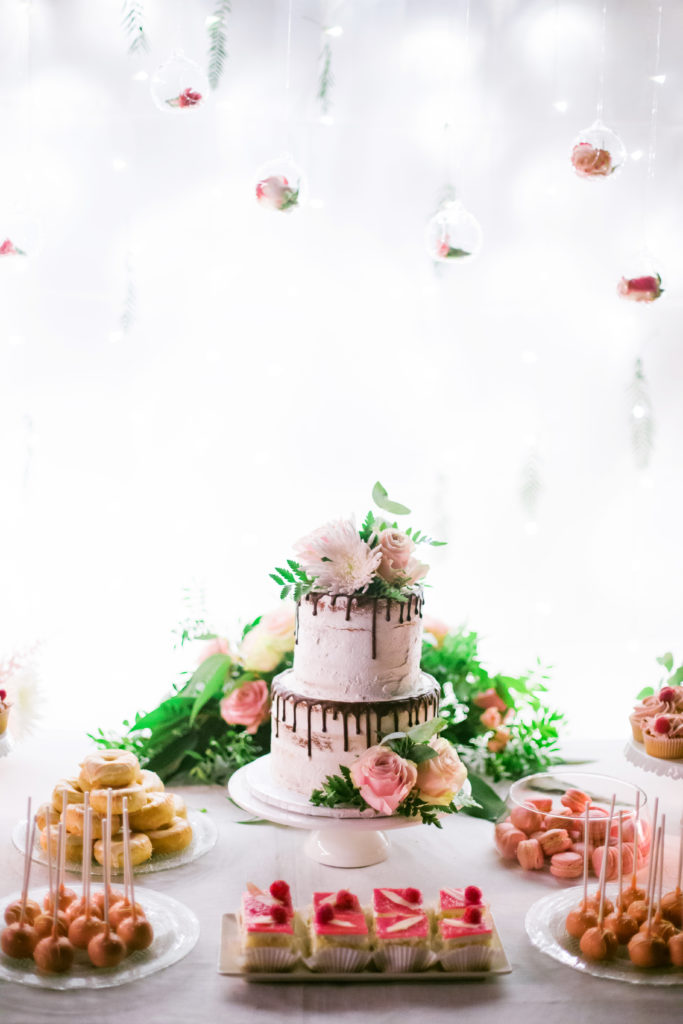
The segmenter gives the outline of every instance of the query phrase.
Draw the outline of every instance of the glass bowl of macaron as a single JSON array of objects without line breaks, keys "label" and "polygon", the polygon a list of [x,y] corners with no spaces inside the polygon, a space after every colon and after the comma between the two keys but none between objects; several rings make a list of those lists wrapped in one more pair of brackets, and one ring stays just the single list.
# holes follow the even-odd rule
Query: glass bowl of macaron
[{"label": "glass bowl of macaron", "polygon": [[[599,878],[606,856],[605,881],[618,879],[620,859],[623,878],[627,879],[647,866],[651,842],[651,827],[648,801],[645,792],[636,785],[608,776],[568,770],[557,770],[528,776],[513,783],[508,794],[505,811],[495,825],[495,844],[501,858],[522,870],[549,873],[559,882],[575,885],[581,882],[587,857],[589,879]],[[614,808],[610,825],[610,807],[614,796]]]}]

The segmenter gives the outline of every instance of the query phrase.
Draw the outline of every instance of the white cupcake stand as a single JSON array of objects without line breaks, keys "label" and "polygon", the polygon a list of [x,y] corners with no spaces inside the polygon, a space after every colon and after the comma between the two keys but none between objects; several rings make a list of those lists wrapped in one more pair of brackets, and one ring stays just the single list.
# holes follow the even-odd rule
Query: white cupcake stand
[{"label": "white cupcake stand", "polygon": [[638,742],[634,739],[629,739],[623,754],[629,762],[642,770],[664,777],[675,779],[683,779],[683,759],[670,760],[661,758],[657,758],[647,754],[643,743]]},{"label": "white cupcake stand", "polygon": [[[310,833],[304,844],[304,852],[314,860],[328,866],[349,868],[369,866],[385,860],[388,856],[390,844],[385,832],[395,829],[418,826],[421,821],[397,816],[382,816],[373,811],[360,812],[354,809],[335,809],[312,806],[307,797],[278,786],[270,776],[270,755],[266,755],[239,769],[230,779],[228,785],[229,794],[233,801],[250,813],[271,822],[305,830]],[[467,780],[458,796],[464,799],[472,792]]]}]

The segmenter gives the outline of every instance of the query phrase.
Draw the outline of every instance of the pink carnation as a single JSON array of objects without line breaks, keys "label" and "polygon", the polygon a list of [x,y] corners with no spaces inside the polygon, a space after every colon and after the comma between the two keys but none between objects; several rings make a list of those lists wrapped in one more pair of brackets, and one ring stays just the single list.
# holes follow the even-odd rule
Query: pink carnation
[{"label": "pink carnation", "polygon": [[418,786],[421,796],[430,802],[435,803],[449,804],[455,795],[461,788],[467,776],[467,770],[460,760],[456,751],[447,740],[441,737],[436,737],[431,740],[430,746],[437,751],[437,757],[421,762],[418,766]]},{"label": "pink carnation", "polygon": [[472,703],[476,706],[483,709],[496,708],[501,714],[508,711],[508,706],[505,702],[499,695],[495,689],[492,687],[476,695],[473,699]]},{"label": "pink carnation", "polygon": [[221,715],[228,724],[245,726],[248,733],[254,734],[260,725],[268,718],[270,705],[268,686],[263,679],[256,679],[245,683],[222,700],[220,705]]},{"label": "pink carnation", "polygon": [[413,763],[402,758],[388,747],[380,745],[367,749],[353,764],[350,769],[351,779],[360,792],[367,804],[382,814],[391,815],[417,784],[417,768]]}]

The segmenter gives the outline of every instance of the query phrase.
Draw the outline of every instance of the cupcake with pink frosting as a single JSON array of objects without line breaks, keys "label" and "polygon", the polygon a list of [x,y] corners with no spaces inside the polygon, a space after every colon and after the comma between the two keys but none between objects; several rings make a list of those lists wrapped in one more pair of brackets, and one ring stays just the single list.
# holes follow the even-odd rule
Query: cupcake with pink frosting
[{"label": "cupcake with pink frosting", "polygon": [[646,753],[654,757],[665,759],[678,759],[683,758],[683,713],[661,714],[647,720],[643,727],[644,744]]},{"label": "cupcake with pink frosting", "polygon": [[683,712],[683,686],[663,686],[657,694],[653,694],[647,697],[635,707],[629,719],[632,727],[633,738],[640,743],[644,743],[644,727],[649,720],[657,716]]}]

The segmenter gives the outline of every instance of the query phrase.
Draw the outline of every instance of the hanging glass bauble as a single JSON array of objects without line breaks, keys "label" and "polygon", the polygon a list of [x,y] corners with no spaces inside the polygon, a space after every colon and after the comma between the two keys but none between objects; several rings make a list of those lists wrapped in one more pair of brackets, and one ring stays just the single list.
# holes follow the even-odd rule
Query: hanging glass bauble
[{"label": "hanging glass bauble", "polygon": [[437,262],[452,263],[467,261],[477,256],[482,246],[483,238],[482,230],[478,221],[464,206],[459,200],[447,200],[441,204],[437,212],[428,223],[426,231],[426,242],[429,255]]},{"label": "hanging glass bauble", "polygon": [[617,285],[617,294],[622,298],[641,303],[651,303],[658,299],[663,293],[661,270],[661,263],[645,248],[626,260],[623,269],[623,273]]},{"label": "hanging glass bauble", "polygon": [[573,142],[570,156],[571,162],[577,176],[584,178],[604,179],[611,176],[620,169],[626,159],[626,149],[621,139],[598,119],[588,128],[580,132]]},{"label": "hanging glass bauble", "polygon": [[257,202],[262,208],[277,212],[288,212],[296,208],[301,204],[304,185],[304,177],[300,168],[289,154],[282,154],[281,156],[262,165],[256,173],[255,195]]},{"label": "hanging glass bauble", "polygon": [[205,103],[209,88],[206,75],[197,63],[187,58],[181,50],[175,50],[167,61],[158,66],[151,79],[150,85],[151,95],[157,107],[166,112],[180,113],[197,109]]}]

